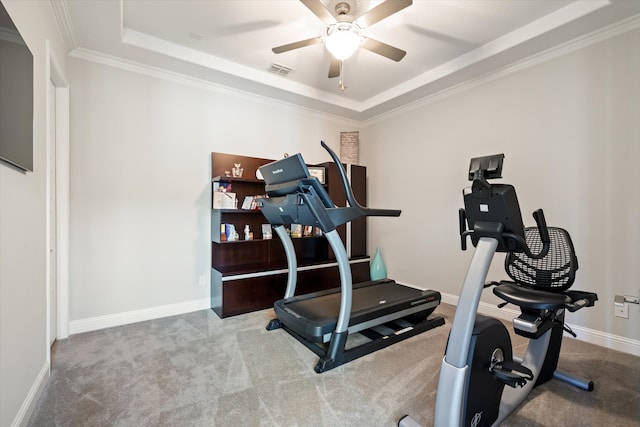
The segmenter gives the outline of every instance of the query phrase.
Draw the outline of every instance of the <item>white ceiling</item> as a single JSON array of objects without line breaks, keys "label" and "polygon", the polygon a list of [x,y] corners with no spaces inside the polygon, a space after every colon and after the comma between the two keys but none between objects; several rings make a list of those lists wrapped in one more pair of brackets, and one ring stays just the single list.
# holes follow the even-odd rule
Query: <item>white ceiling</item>
[{"label": "white ceiling", "polygon": [[[338,79],[327,78],[330,56],[322,43],[277,55],[270,51],[272,47],[326,34],[326,26],[298,0],[51,0],[70,52],[75,56],[113,61],[133,62],[169,71],[356,120],[364,120],[523,59],[586,34],[639,14],[640,0],[414,0],[412,5],[374,24],[365,30],[366,36],[405,50],[407,54],[399,63],[362,49],[344,63],[345,92],[340,92]],[[356,17],[382,2],[371,0],[344,0],[352,5],[351,15]],[[286,76],[277,75],[267,70],[274,62],[294,69]],[[331,11],[339,0],[321,0]]]}]

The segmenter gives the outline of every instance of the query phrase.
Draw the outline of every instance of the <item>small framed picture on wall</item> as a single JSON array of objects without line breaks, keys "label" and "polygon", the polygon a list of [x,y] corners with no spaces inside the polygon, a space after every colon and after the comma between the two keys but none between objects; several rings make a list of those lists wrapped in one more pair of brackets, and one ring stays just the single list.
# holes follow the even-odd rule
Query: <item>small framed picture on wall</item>
[{"label": "small framed picture on wall", "polygon": [[325,175],[325,168],[323,167],[308,167],[309,172],[312,177],[316,177],[320,183],[324,185],[326,180]]}]

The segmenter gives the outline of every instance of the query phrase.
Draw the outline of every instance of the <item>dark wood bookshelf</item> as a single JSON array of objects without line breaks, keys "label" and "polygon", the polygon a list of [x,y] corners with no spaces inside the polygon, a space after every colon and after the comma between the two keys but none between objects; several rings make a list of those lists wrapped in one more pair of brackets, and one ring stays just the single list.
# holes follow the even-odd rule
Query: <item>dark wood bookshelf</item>
[{"label": "dark wood bookshelf", "polygon": [[[212,209],[211,220],[211,308],[221,318],[272,307],[274,302],[284,296],[287,279],[287,265],[284,247],[274,231],[270,240],[262,237],[262,224],[268,223],[260,210],[234,209]],[[339,273],[334,256],[324,236],[292,238],[298,258],[298,281],[296,295],[339,287]],[[212,191],[216,183],[229,184],[241,207],[246,196],[265,195],[264,181],[255,178],[257,168],[273,160],[221,153],[211,153]],[[352,222],[350,236],[345,225],[338,227],[339,234],[345,243],[350,239],[351,255],[351,269],[354,283],[369,280],[369,258],[366,254],[366,219]],[[337,169],[333,163],[325,163],[326,175],[325,187],[336,205],[344,207],[346,200]],[[362,204],[366,204],[366,168],[359,166],[350,166],[351,180],[356,197]],[[234,224],[240,240],[230,241],[221,239],[221,224]],[[231,170],[236,162],[243,168],[243,177],[226,176],[226,172]],[[255,237],[251,240],[244,240],[243,230],[248,224]]]}]

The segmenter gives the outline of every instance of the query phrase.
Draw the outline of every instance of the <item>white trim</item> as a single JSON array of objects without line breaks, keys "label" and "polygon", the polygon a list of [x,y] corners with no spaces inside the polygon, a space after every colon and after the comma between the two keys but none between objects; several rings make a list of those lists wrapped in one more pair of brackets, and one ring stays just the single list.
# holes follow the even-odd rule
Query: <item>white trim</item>
[{"label": "white trim", "polygon": [[121,39],[123,43],[161,54],[173,58],[252,81],[272,87],[282,89],[292,93],[313,99],[321,100],[328,103],[359,112],[360,102],[352,101],[335,93],[323,91],[291,80],[282,79],[280,76],[260,70],[218,57],[162,39],[128,28],[123,28]]},{"label": "white trim", "polygon": [[[350,119],[295,103],[279,100],[274,97],[260,95],[198,78],[80,47],[76,47],[70,52],[69,56],[150,76],[215,92],[247,97],[256,102],[288,108],[330,118],[352,126],[367,126],[377,122],[415,109],[425,105],[505,76],[519,70],[531,67],[640,27],[640,15],[635,15],[610,25],[499,68],[479,77],[471,79],[437,92],[363,120]],[[571,21],[571,16],[578,17],[605,6],[610,2],[598,0],[596,1],[578,1],[555,13],[520,29],[511,34],[479,48],[475,51],[457,58],[435,70],[430,71],[405,84],[411,86],[410,90],[403,88],[400,94],[423,87],[462,68],[466,67],[483,58],[489,53],[488,57],[492,57],[515,42],[544,29],[553,28],[553,22]],[[345,105],[311,96],[312,99],[362,115],[382,104],[389,94],[381,94],[362,103]],[[306,96],[294,91],[288,92],[302,96]],[[123,29],[130,35],[131,29]],[[275,86],[263,83],[271,87]]]},{"label": "white trim", "polygon": [[424,106],[474,88],[524,69],[538,65],[605,40],[609,39],[640,27],[640,15],[635,15],[588,34],[558,45],[515,62],[506,65],[481,76],[460,83],[401,106],[361,121],[360,124],[365,127],[380,121],[409,112]]},{"label": "white trim", "polygon": [[45,284],[46,296],[45,304],[46,320],[45,347],[46,363],[50,364],[51,325],[51,311],[54,303],[51,300],[51,250],[51,237],[52,233],[51,226],[51,160],[50,158],[52,149],[56,140],[52,141],[50,129],[52,125],[51,116],[51,102],[50,98],[52,81],[50,72],[51,64],[49,60],[51,50],[49,40],[45,40],[45,53],[47,60],[45,67],[46,88],[45,93],[46,129],[45,133],[46,145],[45,149],[46,155],[46,161],[45,176],[46,180],[45,201],[45,216],[46,220],[45,233],[46,240],[45,249],[45,270],[46,280]]},{"label": "white trim", "polygon": [[416,77],[396,86],[369,99],[362,103],[361,111],[365,111],[401,95],[409,93],[423,86],[430,84],[464,69],[494,57],[514,47],[532,40],[555,29],[560,28],[572,21],[611,4],[608,0],[593,0],[589,1],[579,0],[534,21],[451,60]]},{"label": "white trim", "polygon": [[[576,339],[636,356],[640,356],[640,341],[584,327],[567,323],[568,326],[578,335]],[[519,316],[520,312],[511,308],[499,308],[495,305],[484,302],[480,302],[479,313],[501,319],[506,321],[510,321],[515,317]],[[457,306],[458,296],[450,294],[441,293],[441,302]]]},{"label": "white trim", "polygon": [[70,335],[86,332],[145,321],[203,310],[210,309],[210,298],[207,298],[174,304],[160,306],[101,316],[94,317],[85,319],[73,320],[69,322]]},{"label": "white trim", "polygon": [[520,44],[528,42],[598,10],[611,5],[610,0],[577,0],[557,10],[454,59],[362,102],[354,101],[344,97],[289,80],[283,80],[277,76],[190,48],[125,27],[123,2],[120,3],[121,17],[121,42],[183,61],[287,91],[299,95],[325,102],[360,113],[364,112],[376,106],[408,93],[424,85],[432,83],[444,77],[498,55]]},{"label": "white trim", "polygon": [[78,47],[78,44],[72,22],[69,12],[66,0],[50,0],[49,2],[52,9],[63,39],[67,53]]},{"label": "white trim", "polygon": [[[288,269],[283,269],[263,271],[252,273],[241,274],[228,276],[224,276],[222,279],[222,282],[267,276],[280,274],[287,273]],[[306,266],[298,267],[296,271],[307,271],[320,269],[334,267],[338,266],[338,262],[331,262],[333,263],[317,264]],[[365,258],[348,261],[350,265],[365,262],[369,262],[369,257]]]},{"label": "white trim", "polygon": [[148,76],[158,78],[175,83],[181,84],[216,93],[242,97],[253,102],[259,102],[265,105],[291,109],[291,111],[305,112],[314,116],[321,116],[348,126],[358,127],[360,121],[348,119],[343,117],[274,98],[227,86],[173,71],[106,54],[81,47],[72,51],[69,56],[100,64],[105,65]]},{"label": "white trim", "polygon": [[[55,143],[56,157],[56,268],[57,301],[50,301],[49,258],[47,255],[47,361],[50,361],[50,339],[49,314],[52,304],[56,304],[57,308],[56,331],[56,338],[61,339],[67,338],[69,334],[69,196],[69,89],[63,71],[54,55],[48,39],[45,44],[47,62],[46,69],[47,88],[51,80],[54,84],[56,95],[56,139]],[[50,134],[49,130],[49,93],[47,89],[47,157],[52,144],[48,139]],[[47,185],[47,218],[49,210],[49,185]],[[48,164],[47,169],[47,183],[50,177]],[[49,236],[49,222],[47,222],[47,236]],[[47,254],[49,250],[49,239],[47,239]]]},{"label": "white trim", "polygon": [[45,362],[36,378],[11,424],[11,427],[25,426],[34,410],[35,406],[45,387],[48,381],[49,375],[49,363]]},{"label": "white trim", "polygon": [[69,335],[69,290],[70,286],[69,275],[69,248],[70,230],[69,225],[70,219],[70,177],[70,166],[69,162],[70,154],[69,121],[70,104],[69,99],[69,88],[56,86],[56,222],[57,264],[56,268],[57,274],[57,339],[66,339]]}]

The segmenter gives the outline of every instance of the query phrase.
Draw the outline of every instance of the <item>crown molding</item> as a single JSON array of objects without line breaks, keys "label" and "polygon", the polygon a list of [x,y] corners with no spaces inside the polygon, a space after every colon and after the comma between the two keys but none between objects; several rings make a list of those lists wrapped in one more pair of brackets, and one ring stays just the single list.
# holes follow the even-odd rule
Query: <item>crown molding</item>
[{"label": "crown molding", "polygon": [[67,4],[67,0],[49,0],[49,3],[52,9],[63,39],[67,53],[71,52],[78,48],[78,44],[69,12]]},{"label": "crown molding", "polygon": [[468,90],[519,71],[544,63],[570,53],[636,29],[640,28],[640,14],[639,14],[564,43],[500,68],[482,76],[464,82],[389,111],[361,122],[363,127],[370,125],[419,108],[429,104]]},{"label": "crown molding", "polygon": [[346,126],[359,127],[360,121],[349,119],[311,108],[246,91],[179,73],[110,55],[84,48],[77,48],[68,55],[72,57],[152,77],[213,92],[242,98],[269,106],[287,109],[291,111],[307,113],[316,117],[320,116],[332,121],[341,123]]}]

